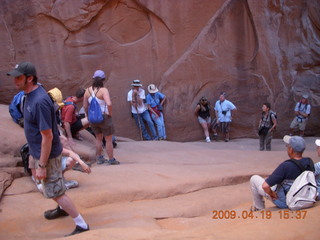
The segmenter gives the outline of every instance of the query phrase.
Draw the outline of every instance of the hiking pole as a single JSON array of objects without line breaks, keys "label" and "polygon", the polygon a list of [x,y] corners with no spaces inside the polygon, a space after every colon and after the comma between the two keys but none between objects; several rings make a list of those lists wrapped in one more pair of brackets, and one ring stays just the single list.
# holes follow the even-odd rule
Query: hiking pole
[{"label": "hiking pole", "polygon": [[137,103],[138,105],[137,98],[137,94],[135,97],[135,101],[134,105],[137,113],[138,123],[139,130],[140,134],[141,141],[143,141],[142,131],[141,122],[138,110]]}]

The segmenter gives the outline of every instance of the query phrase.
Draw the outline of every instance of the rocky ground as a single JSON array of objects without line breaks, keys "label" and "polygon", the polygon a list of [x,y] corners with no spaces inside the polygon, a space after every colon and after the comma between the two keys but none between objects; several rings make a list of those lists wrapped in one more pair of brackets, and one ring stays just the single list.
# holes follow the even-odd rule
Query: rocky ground
[{"label": "rocky ground", "polygon": [[[319,217],[319,201],[315,207],[302,212],[301,216],[294,212],[281,211],[268,202],[266,211],[249,215],[251,198],[248,180],[252,174],[268,175],[281,162],[287,158],[285,147],[281,139],[274,139],[272,152],[259,152],[257,139],[236,139],[229,142],[217,142],[205,143],[204,141],[183,143],[167,141],[148,142],[121,140],[115,150],[115,157],[122,163],[117,166],[97,165],[93,163],[91,175],[72,170],[65,174],[67,179],[75,179],[80,183],[79,187],[67,191],[90,226],[91,230],[82,234],[71,237],[68,239],[124,239],[128,240],[153,239],[165,240],[172,239],[288,239],[318,239],[320,232],[318,227]],[[0,239],[58,239],[72,231],[74,227],[73,221],[68,217],[48,221],[42,216],[45,210],[56,207],[54,201],[45,199],[37,190],[30,177],[24,176],[22,168],[10,166],[19,160],[16,148],[24,142],[22,130],[10,122],[10,118],[3,113],[0,120],[6,124],[0,126],[2,139],[0,156],[2,187],[4,191],[0,204]],[[307,148],[305,155],[316,161],[320,160],[315,151],[314,138],[306,138]],[[80,150],[92,151],[89,142],[76,142]],[[4,176],[12,176],[4,182]]]}]

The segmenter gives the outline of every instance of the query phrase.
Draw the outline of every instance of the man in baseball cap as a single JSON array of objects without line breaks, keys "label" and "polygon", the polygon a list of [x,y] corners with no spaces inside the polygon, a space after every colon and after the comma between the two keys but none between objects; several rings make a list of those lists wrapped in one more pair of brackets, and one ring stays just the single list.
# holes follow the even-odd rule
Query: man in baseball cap
[{"label": "man in baseball cap", "polygon": [[37,76],[35,66],[29,62],[20,62],[12,71],[7,73],[8,76],[14,77],[14,82],[17,88],[24,91],[27,96],[25,101],[24,122],[25,137],[26,137],[29,147],[30,158],[35,162],[35,174],[37,179],[41,181],[44,196],[55,201],[59,206],[55,209],[46,211],[43,216],[47,219],[53,219],[69,215],[73,218],[76,227],[70,235],[77,234],[89,230],[89,226],[78,211],[73,202],[66,194],[66,190],[62,174],[61,160],[62,146],[60,140],[58,127],[55,116],[55,111],[52,100],[44,89],[37,84]]},{"label": "man in baseball cap", "polygon": [[21,62],[17,64],[16,64],[15,68],[11,71],[7,73],[8,76],[19,77],[22,75],[24,75],[28,77],[30,76],[34,76],[36,77],[37,75],[35,67],[32,63],[28,62]]},{"label": "man in baseball cap", "polygon": [[288,208],[286,201],[286,193],[290,190],[291,184],[283,180],[295,180],[301,173],[300,169],[291,159],[297,160],[306,170],[314,171],[314,166],[313,162],[311,158],[303,157],[302,155],[306,147],[305,141],[302,137],[298,136],[290,136],[286,135],[282,140],[286,143],[287,153],[290,160],[285,161],[280,164],[273,172],[270,176],[265,179],[260,176],[256,175],[251,177],[250,182],[253,200],[253,204],[250,211],[257,211],[261,210],[265,208],[265,203],[264,198],[270,199],[277,207],[282,208]]}]

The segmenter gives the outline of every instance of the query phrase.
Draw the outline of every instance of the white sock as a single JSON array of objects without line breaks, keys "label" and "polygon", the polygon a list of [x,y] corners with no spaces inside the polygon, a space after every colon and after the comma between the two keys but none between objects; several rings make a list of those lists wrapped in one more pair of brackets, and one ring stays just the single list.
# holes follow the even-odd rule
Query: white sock
[{"label": "white sock", "polygon": [[74,218],[73,219],[76,225],[77,225],[84,229],[87,229],[88,227],[87,223],[86,223],[80,214],[79,213],[78,217]]}]

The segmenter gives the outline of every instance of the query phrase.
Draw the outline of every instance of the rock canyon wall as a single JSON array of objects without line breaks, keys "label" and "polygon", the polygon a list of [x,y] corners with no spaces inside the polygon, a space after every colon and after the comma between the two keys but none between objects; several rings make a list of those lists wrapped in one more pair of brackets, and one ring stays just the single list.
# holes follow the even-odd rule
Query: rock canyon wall
[{"label": "rock canyon wall", "polygon": [[261,107],[264,102],[270,102],[273,110],[277,112],[279,123],[277,136],[287,133],[293,116],[294,105],[303,93],[309,94],[312,111],[305,134],[310,135],[320,134],[320,2],[316,0],[286,1],[274,0],[261,1],[247,0],[72,0],[67,1],[59,0],[0,0],[0,103],[8,104],[17,92],[11,78],[5,75],[17,62],[25,60],[33,62],[37,68],[40,81],[48,90],[54,87],[60,88],[65,97],[74,94],[79,87],[87,87],[91,85],[93,72],[98,69],[104,70],[108,76],[107,86],[110,91],[113,104],[116,135],[135,139],[139,139],[139,133],[131,116],[126,97],[133,79],[140,79],[145,88],[151,83],[155,83],[168,99],[164,110],[168,139],[176,141],[189,141],[203,138],[203,133],[193,113],[195,106],[201,96],[206,95],[214,106],[220,91],[227,91],[227,96],[237,107],[231,131],[231,137],[257,137],[257,125],[261,115]]}]

